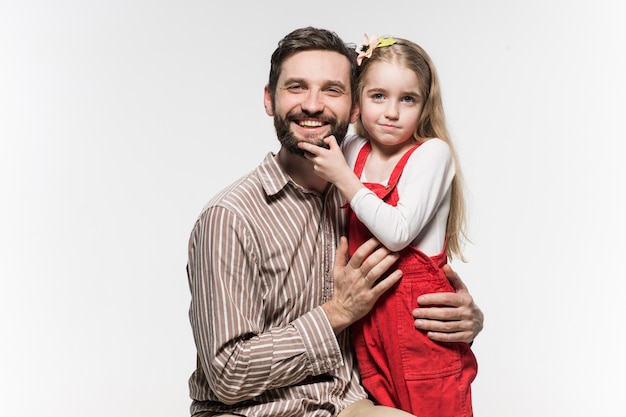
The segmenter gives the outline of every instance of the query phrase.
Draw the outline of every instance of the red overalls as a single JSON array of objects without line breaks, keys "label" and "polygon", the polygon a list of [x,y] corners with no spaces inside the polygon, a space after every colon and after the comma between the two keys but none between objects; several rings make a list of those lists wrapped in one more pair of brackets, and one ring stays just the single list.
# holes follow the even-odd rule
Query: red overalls
[{"label": "red overalls", "polygon": [[[400,258],[395,266],[404,273],[397,285],[381,296],[370,313],[352,326],[359,368],[363,385],[377,403],[401,409],[421,417],[468,417],[473,415],[470,385],[477,373],[477,362],[467,343],[441,343],[430,340],[423,331],[416,330],[411,312],[417,307],[417,298],[420,294],[439,292],[455,292],[442,270],[447,261],[445,247],[439,255],[430,257],[411,245],[400,252]],[[399,199],[396,185],[409,157],[421,143],[406,152],[393,170],[387,186],[371,183],[363,183],[387,203],[395,206]],[[349,250],[351,257],[358,246],[373,236],[350,209],[348,224]],[[368,141],[360,150],[354,170],[359,179],[371,148]]]}]

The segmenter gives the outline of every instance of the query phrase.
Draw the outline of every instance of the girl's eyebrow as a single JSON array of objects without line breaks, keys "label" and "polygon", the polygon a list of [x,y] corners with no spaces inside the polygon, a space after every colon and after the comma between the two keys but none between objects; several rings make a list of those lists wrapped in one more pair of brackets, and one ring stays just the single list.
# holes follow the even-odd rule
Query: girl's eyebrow
[{"label": "girl's eyebrow", "polygon": [[364,91],[369,92],[385,92],[386,90],[386,89],[378,87],[373,87],[369,88],[365,88]]},{"label": "girl's eyebrow", "polygon": [[[402,96],[406,96],[406,95],[418,97],[422,97],[422,94],[418,91],[420,90],[408,90],[410,91],[405,91],[400,94]],[[367,88],[363,90],[368,93],[383,92],[387,92],[387,89],[379,87],[374,87],[370,88]]]}]

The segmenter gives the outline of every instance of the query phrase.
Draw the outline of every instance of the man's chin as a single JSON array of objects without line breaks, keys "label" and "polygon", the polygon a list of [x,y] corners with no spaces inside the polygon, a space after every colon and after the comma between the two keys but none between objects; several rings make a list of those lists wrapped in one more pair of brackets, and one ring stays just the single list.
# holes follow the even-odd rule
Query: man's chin
[{"label": "man's chin", "polygon": [[324,141],[323,139],[329,135],[326,135],[321,138],[317,137],[317,136],[313,138],[306,138],[302,140],[299,140],[299,142],[303,142],[311,144],[328,149],[328,147]]}]

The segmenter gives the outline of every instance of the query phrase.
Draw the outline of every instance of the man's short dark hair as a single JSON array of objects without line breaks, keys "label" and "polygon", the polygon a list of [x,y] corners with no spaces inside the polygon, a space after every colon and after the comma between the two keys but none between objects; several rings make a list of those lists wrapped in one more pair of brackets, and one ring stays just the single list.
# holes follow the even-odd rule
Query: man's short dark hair
[{"label": "man's short dark hair", "polygon": [[356,102],[356,73],[357,69],[356,58],[356,52],[354,48],[343,41],[336,33],[329,30],[312,27],[308,27],[300,28],[293,31],[280,40],[276,49],[271,57],[271,62],[268,85],[272,97],[275,97],[278,79],[282,69],[282,63],[291,56],[299,52],[314,50],[333,51],[345,56],[350,63],[350,84],[352,104]]}]

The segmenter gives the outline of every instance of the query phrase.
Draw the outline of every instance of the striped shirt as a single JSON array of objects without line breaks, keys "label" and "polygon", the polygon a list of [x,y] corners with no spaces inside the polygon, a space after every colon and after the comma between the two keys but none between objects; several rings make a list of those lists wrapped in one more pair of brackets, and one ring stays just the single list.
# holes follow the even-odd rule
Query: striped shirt
[{"label": "striped shirt", "polygon": [[334,416],[348,405],[367,396],[360,384],[348,331],[335,335],[320,305],[331,298],[333,289],[333,261],[339,233],[345,229],[341,195],[331,186],[322,194],[305,189],[294,183],[270,153],[257,168],[218,194],[204,207],[191,233],[187,269],[191,294],[190,319],[198,354],[198,367],[189,379],[192,414],[202,411],[253,416]]}]

